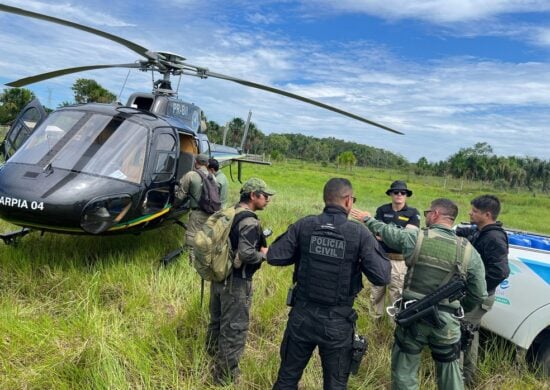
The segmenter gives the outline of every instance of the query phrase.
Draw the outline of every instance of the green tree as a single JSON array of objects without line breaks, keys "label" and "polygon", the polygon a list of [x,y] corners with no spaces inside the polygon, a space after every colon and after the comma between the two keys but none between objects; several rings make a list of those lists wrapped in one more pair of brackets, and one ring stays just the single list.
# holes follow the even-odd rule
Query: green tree
[{"label": "green tree", "polygon": [[4,89],[0,96],[0,124],[7,124],[14,120],[22,109],[31,101],[35,98],[34,93],[28,89],[24,88],[11,88],[7,89]]},{"label": "green tree", "polygon": [[95,80],[91,79],[81,79],[76,80],[72,87],[74,93],[75,101],[80,104],[85,103],[95,102],[102,103],[110,103],[116,101],[116,95],[112,93],[98,84]]},{"label": "green tree", "polygon": [[352,151],[347,151],[343,152],[338,156],[337,161],[338,166],[342,165],[346,167],[350,170],[356,165],[357,160],[355,156]]},{"label": "green tree", "polygon": [[421,157],[416,164],[415,174],[422,175],[427,173],[428,171],[429,173],[430,165],[426,157]]},{"label": "green tree", "polygon": [[270,134],[267,138],[268,143],[268,147],[271,152],[272,157],[274,153],[278,155],[286,155],[290,146],[290,140],[283,135],[277,134]]}]

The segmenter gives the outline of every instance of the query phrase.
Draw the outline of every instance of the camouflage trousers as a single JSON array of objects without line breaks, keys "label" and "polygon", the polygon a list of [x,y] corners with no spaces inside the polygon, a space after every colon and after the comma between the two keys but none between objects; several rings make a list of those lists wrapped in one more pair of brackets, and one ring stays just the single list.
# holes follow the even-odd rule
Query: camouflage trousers
[{"label": "camouflage trousers", "polygon": [[208,326],[206,344],[207,351],[214,361],[213,375],[215,382],[220,383],[233,381],[239,376],[239,362],[244,351],[249,323],[249,315],[252,296],[252,280],[232,276],[224,282],[211,282],[209,307],[210,313],[210,322]]},{"label": "camouflage trousers", "polygon": [[419,321],[407,328],[397,326],[395,333],[395,342],[392,349],[391,366],[391,372],[392,390],[413,389],[419,389],[418,372],[421,360],[421,352],[425,346],[429,346],[435,362],[437,383],[438,389],[451,390],[464,390],[463,380],[459,362],[460,325],[458,320],[447,313],[440,313],[440,317],[447,323],[443,328],[438,329],[426,323]]}]

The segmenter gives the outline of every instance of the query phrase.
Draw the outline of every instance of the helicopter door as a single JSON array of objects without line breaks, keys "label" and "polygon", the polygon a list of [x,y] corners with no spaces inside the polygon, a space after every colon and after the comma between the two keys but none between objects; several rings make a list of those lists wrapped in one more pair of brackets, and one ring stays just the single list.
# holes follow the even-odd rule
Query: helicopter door
[{"label": "helicopter door", "polygon": [[161,128],[155,130],[151,151],[151,168],[149,172],[149,189],[146,194],[146,198],[144,202],[144,211],[148,213],[155,212],[161,210],[169,204],[170,200],[171,188],[175,174],[177,155],[176,151],[179,149],[179,143],[174,130],[170,128]]},{"label": "helicopter door", "polygon": [[37,127],[47,116],[46,112],[38,99],[33,99],[21,112],[8,131],[4,140],[0,145],[0,153],[4,158],[6,162],[34,131]]}]

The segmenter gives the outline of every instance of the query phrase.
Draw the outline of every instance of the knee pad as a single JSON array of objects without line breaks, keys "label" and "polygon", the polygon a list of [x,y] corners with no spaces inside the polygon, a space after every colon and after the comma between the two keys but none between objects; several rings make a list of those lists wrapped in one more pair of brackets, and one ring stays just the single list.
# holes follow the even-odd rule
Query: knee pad
[{"label": "knee pad", "polygon": [[[460,342],[452,344],[444,345],[430,344],[432,358],[436,361],[444,363],[448,363],[456,360],[460,358]],[[435,347],[438,350],[434,350]]]}]

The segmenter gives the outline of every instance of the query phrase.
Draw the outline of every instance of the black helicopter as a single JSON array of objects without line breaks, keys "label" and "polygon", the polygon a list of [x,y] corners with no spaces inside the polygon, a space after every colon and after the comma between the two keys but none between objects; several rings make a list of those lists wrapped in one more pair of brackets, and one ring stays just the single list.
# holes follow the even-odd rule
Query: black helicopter
[{"label": "black helicopter", "polygon": [[47,115],[41,104],[36,99],[26,106],[9,130],[0,148],[0,154],[4,155],[5,163],[0,166],[0,217],[13,224],[21,226],[22,230],[0,235],[7,245],[32,229],[58,233],[103,235],[138,232],[175,222],[188,210],[185,206],[174,207],[174,188],[179,179],[194,166],[194,155],[205,153],[227,164],[236,161],[240,164],[249,161],[239,149],[209,143],[199,106],[179,100],[169,81],[171,76],[192,75],[202,79],[213,77],[282,95],[324,108],[395,133],[402,134],[396,130],[326,104],[272,87],[210,71],[206,68],[188,64],[183,57],[172,53],[151,51],[139,45],[108,33],[69,21],[1,4],[0,11],[43,20],[92,33],[118,43],[134,51],[144,58],[137,63],[83,66],[58,70],[25,78],[5,84],[12,87],[19,87],[63,75],[95,69],[122,67],[161,73],[162,78],[155,82],[152,93],[135,93],[130,96],[126,105],[90,103],[60,108]]}]

